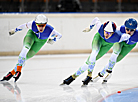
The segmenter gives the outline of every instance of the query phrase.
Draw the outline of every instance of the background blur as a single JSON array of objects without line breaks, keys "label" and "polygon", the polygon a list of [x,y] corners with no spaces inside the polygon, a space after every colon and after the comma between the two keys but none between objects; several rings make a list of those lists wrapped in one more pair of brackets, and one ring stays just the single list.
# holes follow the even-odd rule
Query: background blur
[{"label": "background blur", "polygon": [[[40,54],[58,54],[91,53],[91,44],[93,37],[97,31],[96,27],[93,28],[90,32],[86,33],[82,32],[84,28],[88,27],[91,23],[94,18],[98,17],[102,23],[106,22],[108,20],[114,21],[118,27],[124,24],[125,20],[129,18],[133,18],[137,20],[138,20],[138,0],[0,0],[0,23],[1,21],[0,30],[0,56],[11,55],[19,55],[19,54],[22,49],[24,36],[26,35],[27,30],[22,30],[21,32],[17,32],[14,36],[9,36],[9,30],[14,29],[20,25],[24,23],[28,22],[32,20],[39,14],[43,14],[47,16],[48,18],[48,24],[52,25],[58,32],[62,34],[62,38],[59,41],[52,45],[47,44],[37,53]],[[131,51],[138,51],[138,45]],[[111,48],[110,53],[112,50]]]},{"label": "background blur", "polygon": [[0,12],[127,12],[138,11],[138,0],[0,0]]},{"label": "background blur", "polygon": [[[100,102],[103,100],[107,102],[126,102],[131,101],[136,102],[138,94],[137,87],[138,89],[138,81],[136,81],[138,78],[138,63],[137,65],[138,57],[138,53],[129,53],[122,61],[118,62],[113,70],[113,74],[111,78],[108,82],[108,84],[101,84],[102,79],[96,83],[92,83],[87,87],[81,88],[82,80],[86,77],[86,73],[82,75],[74,82],[69,86],[58,86],[64,81],[62,80],[72,74],[82,65],[88,57],[91,52],[91,44],[93,37],[97,31],[95,26],[91,31],[86,33],[82,32],[83,29],[89,26],[94,18],[98,17],[102,23],[106,22],[108,20],[114,21],[118,27],[124,24],[125,20],[129,18],[135,18],[138,22],[138,0],[0,0],[0,64],[0,75],[1,79],[5,74],[6,76],[7,71],[14,67],[17,62],[18,57],[17,57],[22,49],[24,36],[26,35],[27,29],[25,29],[20,32],[18,32],[11,36],[9,36],[9,31],[17,27],[22,24],[32,20],[39,14],[45,14],[48,18],[48,24],[52,25],[58,32],[62,34],[62,38],[57,42],[52,45],[47,44],[36,54],[42,54],[42,56],[35,56],[30,60],[28,60],[23,71],[22,76],[16,84],[12,80],[6,83],[0,83],[0,102]],[[112,53],[105,54],[102,58],[98,60],[93,73],[93,77],[95,77],[99,71],[103,70],[102,69],[108,61],[111,54]],[[132,51],[134,52],[138,52],[138,44]],[[121,91],[121,94],[116,92]],[[52,54],[58,54],[56,55],[50,55]]]}]

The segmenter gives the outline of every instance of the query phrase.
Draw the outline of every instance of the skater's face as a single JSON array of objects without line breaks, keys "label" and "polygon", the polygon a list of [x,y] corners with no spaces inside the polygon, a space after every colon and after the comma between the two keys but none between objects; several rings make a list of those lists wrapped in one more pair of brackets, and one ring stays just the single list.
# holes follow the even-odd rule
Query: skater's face
[{"label": "skater's face", "polygon": [[125,27],[126,33],[132,36],[134,33],[134,31],[137,29],[132,29]]},{"label": "skater's face", "polygon": [[105,39],[107,39],[111,37],[114,32],[110,32],[104,31],[104,35]]},{"label": "skater's face", "polygon": [[36,24],[37,28],[39,31],[39,32],[43,32],[45,28],[46,24]]}]

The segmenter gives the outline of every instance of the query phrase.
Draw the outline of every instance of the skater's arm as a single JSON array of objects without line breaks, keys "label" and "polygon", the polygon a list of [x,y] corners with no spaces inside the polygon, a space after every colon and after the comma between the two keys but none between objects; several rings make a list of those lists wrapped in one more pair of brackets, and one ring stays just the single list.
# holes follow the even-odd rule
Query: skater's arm
[{"label": "skater's arm", "polygon": [[59,40],[62,36],[60,33],[55,30],[54,29],[51,33],[47,43],[52,44]]},{"label": "skater's arm", "polygon": [[9,35],[12,35],[19,31],[20,31],[27,28],[29,29],[31,27],[32,23],[32,21],[30,21],[30,22],[22,24],[23,25],[20,25],[16,28],[9,31]]},{"label": "skater's arm", "polygon": [[100,28],[102,24],[99,19],[98,17],[95,17],[91,23],[90,26],[84,29],[83,32],[88,32],[96,25],[97,30],[99,30],[99,28]]},{"label": "skater's arm", "polygon": [[129,34],[123,33],[119,41],[120,42],[128,40],[131,36]]}]

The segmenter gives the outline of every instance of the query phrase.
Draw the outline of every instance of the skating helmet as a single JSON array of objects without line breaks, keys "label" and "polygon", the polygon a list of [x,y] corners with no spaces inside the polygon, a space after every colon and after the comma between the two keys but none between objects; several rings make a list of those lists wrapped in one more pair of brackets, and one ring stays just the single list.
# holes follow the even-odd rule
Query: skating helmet
[{"label": "skating helmet", "polygon": [[46,24],[48,22],[48,18],[44,15],[38,15],[37,17],[36,15],[35,22],[38,24]]},{"label": "skating helmet", "polygon": [[130,18],[126,20],[124,26],[125,24],[125,27],[132,29],[136,29],[137,27],[137,21],[135,19],[131,18]]},{"label": "skating helmet", "polygon": [[104,23],[103,27],[105,31],[110,32],[115,32],[116,30],[116,24],[115,23],[111,21],[108,21]]}]

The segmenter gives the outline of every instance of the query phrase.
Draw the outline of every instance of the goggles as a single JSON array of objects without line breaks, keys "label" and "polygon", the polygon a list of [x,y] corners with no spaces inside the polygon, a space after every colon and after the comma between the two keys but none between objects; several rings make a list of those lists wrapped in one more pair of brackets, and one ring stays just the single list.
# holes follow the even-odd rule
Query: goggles
[{"label": "goggles", "polygon": [[105,33],[109,35],[113,33],[111,32],[109,32],[105,31]]},{"label": "goggles", "polygon": [[126,28],[127,31],[131,31],[131,32],[135,30],[135,29]]},{"label": "goggles", "polygon": [[45,24],[35,24],[39,27],[45,27],[47,25]]}]

